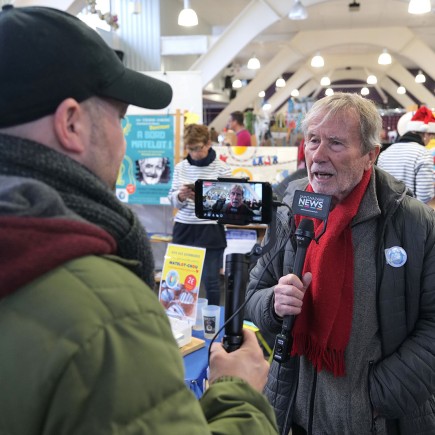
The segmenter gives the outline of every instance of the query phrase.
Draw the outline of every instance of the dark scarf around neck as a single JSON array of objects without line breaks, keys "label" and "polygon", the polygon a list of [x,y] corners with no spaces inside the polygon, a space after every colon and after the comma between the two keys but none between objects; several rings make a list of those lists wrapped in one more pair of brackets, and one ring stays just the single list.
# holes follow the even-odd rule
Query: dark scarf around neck
[{"label": "dark scarf around neck", "polygon": [[116,241],[118,248],[116,255],[127,260],[132,260],[130,269],[143,280],[153,289],[155,284],[154,277],[154,262],[149,240],[142,226],[134,213],[117,199],[113,192],[104,185],[101,180],[86,168],[73,160],[45,146],[35,142],[7,135],[0,134],[0,174],[18,176],[39,180],[55,189],[59,193],[67,207],[86,220],[98,226],[109,233]]},{"label": "dark scarf around neck", "polygon": [[213,148],[209,148],[209,150],[208,155],[204,158],[199,160],[195,160],[190,157],[189,153],[186,158],[191,165],[201,167],[207,166],[211,164],[216,158],[216,153]]}]

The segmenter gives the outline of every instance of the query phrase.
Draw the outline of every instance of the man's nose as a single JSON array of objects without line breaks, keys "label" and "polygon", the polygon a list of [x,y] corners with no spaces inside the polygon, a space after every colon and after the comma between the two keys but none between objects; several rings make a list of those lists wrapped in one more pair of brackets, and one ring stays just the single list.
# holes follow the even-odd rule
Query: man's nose
[{"label": "man's nose", "polygon": [[324,161],[328,159],[328,148],[325,142],[321,141],[318,147],[313,151],[312,152],[312,158],[314,162]]}]

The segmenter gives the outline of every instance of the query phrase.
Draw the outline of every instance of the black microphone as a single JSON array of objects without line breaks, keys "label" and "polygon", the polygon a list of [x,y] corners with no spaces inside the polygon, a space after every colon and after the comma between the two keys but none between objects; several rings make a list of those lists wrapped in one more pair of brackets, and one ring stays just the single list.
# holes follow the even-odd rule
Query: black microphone
[{"label": "black microphone", "polygon": [[228,321],[240,308],[244,302],[247,283],[248,279],[249,259],[246,254],[238,253],[226,254],[225,273],[225,333],[223,339],[223,346],[228,353],[238,349],[241,345],[243,341],[243,320],[244,310],[240,310],[230,321]]},{"label": "black microphone", "polygon": [[[314,229],[314,224],[312,220],[304,218],[301,221],[295,233],[297,247],[293,271],[294,274],[300,278],[302,278],[302,273],[308,247],[315,236]],[[294,320],[294,315],[288,315],[283,318],[282,332],[276,336],[274,350],[274,359],[279,362],[285,362],[289,354],[289,334],[292,328]]]}]

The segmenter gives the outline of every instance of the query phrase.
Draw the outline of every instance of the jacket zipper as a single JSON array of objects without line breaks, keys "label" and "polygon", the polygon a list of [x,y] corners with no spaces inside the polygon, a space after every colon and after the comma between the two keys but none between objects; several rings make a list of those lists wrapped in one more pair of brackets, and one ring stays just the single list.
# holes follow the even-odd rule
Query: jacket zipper
[{"label": "jacket zipper", "polygon": [[369,364],[368,381],[367,379],[368,385],[369,399],[370,403],[371,415],[371,425],[370,432],[375,435],[378,431],[377,430],[377,418],[374,414],[374,409],[370,399],[370,375],[373,369],[374,363],[374,361],[370,361]]},{"label": "jacket zipper", "polygon": [[313,383],[311,391],[310,401],[309,410],[309,417],[308,422],[307,433],[308,435],[312,435],[313,418],[314,410],[315,395],[316,391],[317,377],[317,371],[315,367],[313,367],[314,372]]}]

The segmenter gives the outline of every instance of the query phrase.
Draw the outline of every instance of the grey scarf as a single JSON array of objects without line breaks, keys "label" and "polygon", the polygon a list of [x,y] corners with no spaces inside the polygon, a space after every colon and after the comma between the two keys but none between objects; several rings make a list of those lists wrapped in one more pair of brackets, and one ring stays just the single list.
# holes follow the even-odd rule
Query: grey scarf
[{"label": "grey scarf", "polygon": [[0,174],[35,179],[47,184],[58,192],[67,207],[82,218],[98,226],[108,232],[116,240],[118,247],[117,255],[127,260],[138,260],[131,267],[132,271],[145,281],[153,290],[154,286],[154,261],[149,240],[142,226],[133,212],[119,201],[111,190],[104,185],[101,180],[86,168],[73,160],[49,148],[38,143],[7,135],[0,134]]}]

